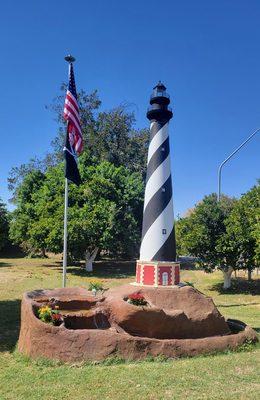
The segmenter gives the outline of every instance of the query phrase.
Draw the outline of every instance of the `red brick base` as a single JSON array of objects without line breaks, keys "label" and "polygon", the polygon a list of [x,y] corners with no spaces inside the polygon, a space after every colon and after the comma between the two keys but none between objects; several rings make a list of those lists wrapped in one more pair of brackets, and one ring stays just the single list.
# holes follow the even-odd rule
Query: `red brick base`
[{"label": "red brick base", "polygon": [[161,262],[151,261],[147,262],[138,260],[136,267],[136,284],[142,286],[152,286],[156,287],[161,286],[168,286],[166,287],[173,286],[179,284],[180,280],[180,264],[177,262]]}]

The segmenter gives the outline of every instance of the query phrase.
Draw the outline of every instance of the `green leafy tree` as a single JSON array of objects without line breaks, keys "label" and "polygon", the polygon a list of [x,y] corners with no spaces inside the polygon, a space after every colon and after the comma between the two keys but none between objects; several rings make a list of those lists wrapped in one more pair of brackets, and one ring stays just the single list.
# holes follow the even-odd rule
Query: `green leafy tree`
[{"label": "green leafy tree", "polygon": [[[79,187],[71,184],[69,190],[68,250],[71,257],[75,259],[86,258],[86,268],[90,270],[96,255],[100,252],[114,256],[133,257],[137,252],[141,229],[140,223],[143,205],[143,183],[140,173],[132,173],[125,167],[116,167],[113,163],[103,162],[96,164],[88,165],[87,153],[81,157],[79,166],[83,182]],[[20,188],[17,208],[14,213],[11,226],[12,237],[15,242],[21,244],[25,249],[36,252],[40,250],[43,256],[47,250],[56,253],[62,252],[63,240],[63,215],[64,189],[62,184],[63,178],[63,162],[57,166],[49,168],[43,178],[35,181],[36,176],[33,172]],[[38,181],[38,186],[31,187]]]},{"label": "green leafy tree", "polygon": [[9,222],[8,213],[6,207],[6,206],[2,201],[0,198],[0,251],[8,244],[9,240]]},{"label": "green leafy tree", "polygon": [[146,168],[146,161],[149,139],[149,133],[148,129],[136,130],[133,127],[135,120],[134,113],[128,113],[125,106],[120,106],[110,111],[99,113],[97,120],[97,127],[96,142],[93,150],[95,155],[102,159],[110,162],[117,166],[125,166],[131,171],[136,172],[140,172],[144,179]]},{"label": "green leafy tree", "polygon": [[[70,215],[69,228],[69,251],[72,258],[81,258],[84,254],[89,265],[98,252],[124,256],[132,256],[136,254],[140,238],[145,171],[149,134],[148,129],[134,130],[135,119],[133,113],[129,112],[127,106],[120,106],[108,111],[98,111],[101,104],[96,91],[87,94],[81,89],[78,93],[78,99],[85,149],[79,160],[79,165],[83,182],[80,187],[70,186],[69,207]],[[59,125],[59,131],[52,144],[53,152],[46,155],[44,159],[32,159],[28,163],[12,169],[9,178],[9,188],[13,193],[13,201],[17,208],[12,215],[11,230],[11,236],[14,243],[19,243],[26,252],[39,252],[44,256],[47,251],[62,252],[63,218],[64,180],[62,159],[63,155],[62,149],[66,132],[66,126],[63,116],[63,110],[66,86],[62,84],[61,93],[48,108],[52,110]]]},{"label": "green leafy tree", "polygon": [[[83,139],[87,146],[86,146],[92,157],[97,158],[101,161],[108,161],[117,166],[124,166],[133,172],[140,172],[144,178],[146,166],[146,161],[149,138],[149,129],[134,129],[135,119],[134,113],[129,111],[128,105],[121,105],[110,110],[100,112],[99,109],[101,102],[96,91],[88,94],[83,90],[79,90],[78,97],[79,109],[83,134]],[[61,84],[61,95],[57,96],[48,108],[54,112],[56,121],[59,123],[59,132],[53,142],[54,156],[59,160],[61,160],[65,134],[66,130],[66,125],[63,116],[63,110],[66,87],[66,84]]]},{"label": "green leafy tree", "polygon": [[[85,160],[90,165],[99,161],[108,161],[117,166],[123,166],[129,169],[129,171],[141,173],[143,181],[145,177],[147,152],[149,140],[149,129],[134,129],[135,119],[134,114],[128,111],[127,107],[122,105],[106,112],[98,112],[101,103],[96,90],[89,94],[82,90],[78,91],[78,101],[83,135],[83,139],[85,144],[84,153],[87,153]],[[47,153],[43,159],[33,158],[27,163],[12,168],[8,178],[9,189],[13,194],[12,200],[15,205],[19,189],[25,177],[32,171],[40,171],[45,174],[47,169],[60,163],[63,159],[63,150],[66,131],[66,124],[63,117],[63,112],[66,84],[61,84],[61,94],[56,97],[48,108],[54,113],[55,119],[59,125],[58,132],[52,143],[53,152]]]},{"label": "green leafy tree", "polygon": [[195,207],[187,216],[177,221],[176,226],[176,232],[179,255],[180,252],[188,254],[198,258],[198,262],[207,272],[211,272],[217,267],[222,270],[224,277],[224,287],[229,287],[231,283],[230,279],[232,272],[236,266],[236,253],[226,248],[225,250],[217,246],[222,237],[226,232],[225,220],[233,209],[235,200],[223,195],[220,202],[218,202],[216,194],[212,194],[206,197],[199,203]]},{"label": "green leafy tree", "polygon": [[[96,114],[101,104],[101,102],[99,98],[96,90],[88,94],[83,90],[79,90],[77,94],[78,100],[79,111],[80,115],[83,138],[84,142],[88,144],[88,147],[91,151],[93,155],[93,152],[97,134],[96,123]],[[67,84],[62,83],[60,89],[62,93],[54,98],[52,104],[46,107],[47,109],[51,110],[54,114],[59,127],[58,133],[52,143],[53,151],[54,149],[53,155],[57,162],[62,161],[63,155],[64,140],[66,133],[66,122],[63,117],[64,101],[67,88]]]},{"label": "green leafy tree", "polygon": [[12,198],[11,200],[15,205],[18,200],[18,194],[20,186],[23,182],[25,178],[26,177],[32,172],[38,171],[42,171],[42,173],[45,169],[45,168],[42,161],[35,157],[31,159],[28,163],[24,163],[19,166],[12,167],[11,171],[9,172],[8,181],[8,188],[12,193]]},{"label": "green leafy tree", "polygon": [[[20,245],[23,250],[29,253],[34,251],[34,238],[31,234],[31,230],[36,217],[35,206],[37,202],[37,198],[36,195],[43,182],[45,178],[43,173],[38,170],[33,170],[28,173],[20,184],[16,194],[16,209],[13,211],[10,223],[10,239],[16,244]],[[38,251],[39,249],[44,257],[45,254],[45,246],[43,242],[38,247]]]},{"label": "green leafy tree", "polygon": [[250,281],[252,270],[259,265],[260,259],[259,255],[260,239],[260,185],[258,184],[241,197],[236,203],[231,213],[228,217],[225,223],[226,225],[226,233],[222,239],[223,244],[231,251],[235,252],[237,254],[237,258],[236,262],[237,268],[246,269],[248,270],[248,278]]}]

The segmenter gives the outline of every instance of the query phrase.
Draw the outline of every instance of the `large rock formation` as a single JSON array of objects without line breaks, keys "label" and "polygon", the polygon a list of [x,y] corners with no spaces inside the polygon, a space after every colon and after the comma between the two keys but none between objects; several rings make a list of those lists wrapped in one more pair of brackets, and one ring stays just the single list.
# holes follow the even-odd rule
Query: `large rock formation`
[{"label": "large rock formation", "polygon": [[[216,308],[212,300],[190,286],[167,288],[143,288],[127,285],[109,290],[100,296],[94,297],[91,292],[81,288],[72,288],[49,290],[41,290],[25,293],[22,302],[21,329],[19,340],[19,350],[23,353],[33,357],[39,356],[67,361],[100,360],[112,355],[117,355],[126,359],[140,359],[149,355],[154,357],[160,355],[171,357],[188,356],[236,347],[249,339],[255,341],[257,337],[256,333],[249,327],[242,323],[228,324]],[[59,307],[64,317],[64,323],[58,327],[43,322],[37,318],[37,309],[43,304],[54,300]],[[133,293],[141,293],[148,302],[147,306],[135,306],[127,302],[128,296]],[[237,329],[238,333],[231,332],[230,326]]]},{"label": "large rock formation", "polygon": [[148,302],[148,307],[138,307],[123,301],[134,291],[133,286],[127,285],[108,292],[106,299],[106,307],[109,311],[110,319],[120,326],[128,333],[132,335],[152,338],[165,339],[178,339],[199,338],[218,335],[229,334],[230,330],[224,318],[216,308],[211,298],[205,296],[190,286],[167,288],[162,287],[154,288],[138,288],[136,292],[141,293]]}]

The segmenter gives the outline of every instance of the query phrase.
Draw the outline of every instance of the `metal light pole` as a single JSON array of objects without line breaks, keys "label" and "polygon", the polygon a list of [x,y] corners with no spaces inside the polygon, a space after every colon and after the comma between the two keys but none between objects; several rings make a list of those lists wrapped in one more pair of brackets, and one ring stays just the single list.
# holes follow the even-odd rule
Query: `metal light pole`
[{"label": "metal light pole", "polygon": [[243,142],[222,162],[219,167],[218,172],[218,201],[220,201],[221,193],[221,177],[222,169],[225,164],[248,142],[255,136],[255,134],[259,132],[260,130],[260,128],[258,128]]}]

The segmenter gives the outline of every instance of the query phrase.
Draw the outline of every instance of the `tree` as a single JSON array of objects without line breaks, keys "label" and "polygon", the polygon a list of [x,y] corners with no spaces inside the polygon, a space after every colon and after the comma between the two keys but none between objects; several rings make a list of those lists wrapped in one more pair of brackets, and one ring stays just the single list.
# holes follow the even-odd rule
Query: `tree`
[{"label": "tree", "polygon": [[[93,154],[97,131],[96,128],[96,113],[100,106],[101,102],[99,98],[96,90],[88,94],[83,90],[79,90],[77,94],[78,100],[79,112],[81,121],[81,125],[83,137],[83,141],[88,144],[88,148],[90,149]],[[58,134],[52,142],[52,146],[54,151],[53,154],[56,160],[56,164],[63,159],[63,151],[64,143],[66,132],[66,122],[64,119],[63,114],[65,94],[67,89],[67,84],[62,83],[60,89],[62,93],[54,98],[52,104],[45,107],[54,113],[55,119],[59,125]]]},{"label": "tree", "polygon": [[[83,90],[78,91],[79,110],[83,135],[83,139],[92,157],[97,158],[101,161],[108,161],[117,166],[124,166],[133,172],[140,172],[144,178],[146,167],[146,161],[149,138],[149,129],[134,129],[135,119],[134,113],[129,111],[127,105],[121,105],[112,109],[113,110],[98,112],[101,102],[96,91],[88,94]],[[63,116],[63,108],[66,88],[66,84],[61,84],[61,90],[62,94],[56,97],[51,105],[47,108],[54,112],[56,121],[59,123],[59,130],[58,134],[52,143],[54,151],[54,157],[59,161],[61,160],[65,134],[66,130],[66,125]]]},{"label": "tree", "polygon": [[[45,107],[55,113],[55,119],[59,125],[57,134],[51,143],[54,150],[48,153],[41,159],[37,157],[30,159],[28,163],[24,163],[18,166],[14,166],[9,173],[8,182],[8,188],[12,193],[12,202],[16,204],[19,188],[25,177],[34,171],[40,171],[44,174],[47,169],[60,163],[63,159],[63,150],[66,132],[66,123],[63,117],[63,113],[65,94],[67,88],[66,84],[62,83],[60,88],[61,94],[55,97],[51,105]],[[95,113],[101,103],[97,94],[97,90],[87,95],[82,89],[78,93],[78,99],[79,109],[82,125],[83,138],[89,150],[93,150],[94,144],[92,139],[96,137],[96,126]]]},{"label": "tree", "polygon": [[2,201],[0,198],[0,251],[8,244],[9,240],[9,222],[8,213],[6,207],[6,206]]},{"label": "tree", "polygon": [[246,269],[248,270],[248,279],[251,280],[251,274],[253,269],[258,265],[260,260],[259,256],[260,238],[260,185],[258,184],[241,197],[236,203],[231,213],[228,217],[225,223],[226,227],[226,233],[222,240],[231,251],[236,252],[237,256],[237,268]]},{"label": "tree", "polygon": [[[68,252],[73,259],[86,258],[86,268],[91,269],[95,256],[100,252],[115,256],[132,257],[136,255],[141,231],[141,219],[143,204],[143,193],[144,187],[140,173],[130,173],[126,167],[116,167],[113,163],[105,162],[90,165],[86,152],[80,160],[79,166],[83,182],[79,187],[71,184],[69,190]],[[38,180],[38,187],[31,187],[36,178],[34,172],[24,183],[20,188],[18,205],[13,215],[12,224],[12,238],[25,248],[35,252],[40,251],[44,255],[47,250],[56,253],[62,252],[63,240],[63,195],[64,189],[62,184],[63,178],[63,162],[57,166],[49,168],[43,178]],[[28,196],[29,187],[32,195]]]},{"label": "tree", "polygon": [[28,163],[24,163],[19,166],[12,167],[11,171],[9,172],[8,181],[8,188],[12,193],[12,198],[11,200],[15,205],[18,199],[18,194],[20,186],[23,182],[23,181],[31,172],[36,171],[40,171],[44,172],[45,168],[43,165],[43,162],[39,159],[35,157],[35,158],[30,159]]},{"label": "tree", "polygon": [[[134,129],[135,119],[134,114],[125,106],[121,105],[109,111],[99,112],[100,102],[97,91],[87,94],[81,89],[78,93],[78,101],[85,149],[78,162],[83,182],[78,189],[71,184],[70,191],[69,252],[73,258],[80,258],[85,254],[87,261],[90,265],[98,251],[112,255],[131,256],[136,254],[140,236],[141,228],[144,182],[146,167],[146,159],[150,132],[146,129]],[[63,201],[64,189],[62,183],[64,179],[63,173],[62,152],[66,130],[66,126],[63,116],[64,97],[67,86],[62,83],[61,90],[61,95],[57,96],[49,108],[55,113],[55,118],[59,125],[58,134],[52,143],[53,153],[48,153],[44,159],[32,159],[28,163],[12,169],[9,178],[9,187],[13,192],[13,202],[17,207],[12,216],[11,229],[11,236],[13,241],[20,244],[26,252],[41,252],[43,257],[47,251],[62,252],[63,214]]]},{"label": "tree", "polygon": [[[135,119],[134,114],[128,111],[126,106],[121,105],[109,111],[103,112],[98,112],[101,103],[96,90],[89,94],[82,90],[78,91],[78,100],[81,123],[85,148],[84,150],[87,154],[88,166],[99,161],[108,161],[117,166],[124,166],[130,170],[128,171],[141,173],[143,180],[145,179],[146,165],[146,161],[149,139],[149,129],[134,129]],[[52,111],[55,115],[55,119],[59,125],[58,132],[52,143],[52,152],[47,153],[43,159],[33,158],[27,163],[12,168],[8,178],[9,189],[13,194],[12,200],[15,205],[19,187],[22,183],[24,178],[32,171],[40,171],[44,174],[49,167],[57,166],[63,159],[63,150],[66,131],[66,125],[63,115],[65,92],[67,88],[66,84],[61,84],[61,94],[55,97],[51,105],[46,108]]]},{"label": "tree", "polygon": [[[31,231],[36,215],[35,206],[37,202],[37,192],[43,183],[45,176],[40,170],[32,170],[26,175],[17,188],[16,197],[16,208],[12,214],[10,224],[10,239],[16,244],[20,245],[25,252],[34,252],[34,243],[35,239]],[[45,254],[45,246],[43,242],[37,246],[44,257]]]},{"label": "tree", "polygon": [[234,206],[235,200],[226,196],[222,196],[221,201],[218,203],[216,194],[212,194],[206,197],[199,203],[195,207],[188,216],[180,219],[176,224],[176,232],[178,247],[178,251],[187,253],[198,258],[198,262],[207,272],[211,272],[217,267],[222,270],[224,277],[224,288],[230,287],[231,282],[230,280],[232,272],[236,266],[236,253],[226,248],[224,252],[223,249],[217,246],[226,232],[225,220],[230,213]]},{"label": "tree", "polygon": [[97,130],[95,148],[95,153],[101,160],[105,160],[110,162],[117,166],[125,166],[131,171],[136,172],[140,172],[144,178],[146,167],[146,161],[149,139],[149,133],[148,129],[136,130],[133,127],[135,120],[134,113],[128,113],[125,106],[120,106],[108,112],[100,112],[97,119]]}]

